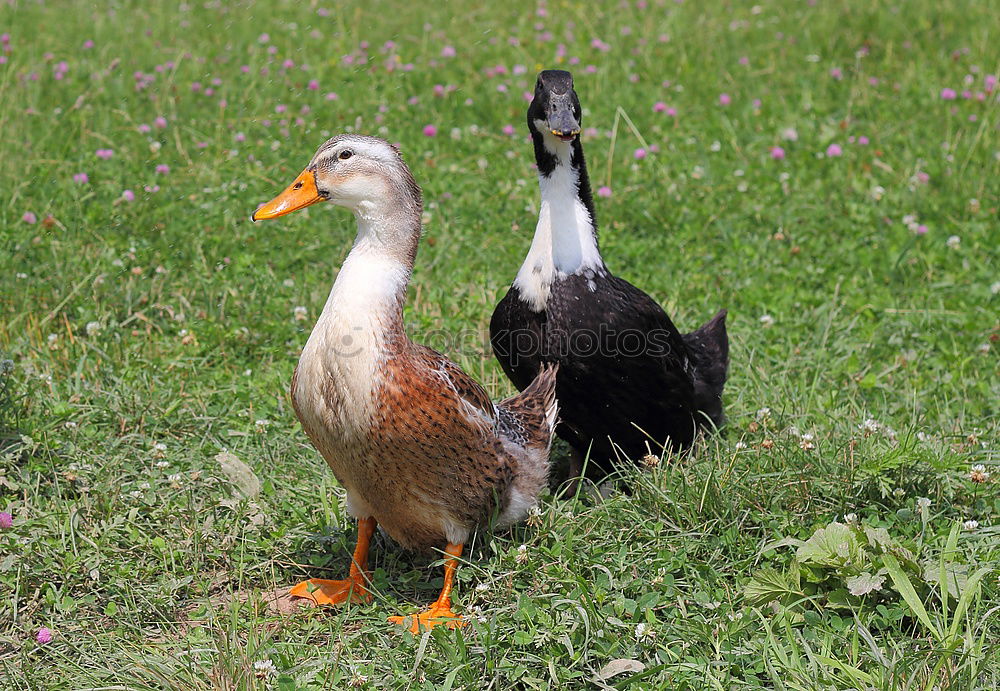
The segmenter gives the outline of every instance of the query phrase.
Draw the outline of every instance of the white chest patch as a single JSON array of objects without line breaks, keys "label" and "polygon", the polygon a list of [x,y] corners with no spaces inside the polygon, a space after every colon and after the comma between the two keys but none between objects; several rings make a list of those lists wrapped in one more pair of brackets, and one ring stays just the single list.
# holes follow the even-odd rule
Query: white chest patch
[{"label": "white chest patch", "polygon": [[[583,273],[587,269],[598,271],[603,265],[596,241],[592,217],[578,197],[579,175],[569,164],[570,148],[568,144],[556,152],[559,159],[558,164],[549,176],[539,176],[541,203],[538,222],[531,246],[514,282],[521,296],[534,311],[542,311],[545,307],[551,285],[557,277]],[[590,281],[591,291],[596,286]]]},{"label": "white chest patch", "polygon": [[374,394],[381,382],[380,365],[387,355],[388,335],[397,319],[396,308],[408,276],[407,269],[397,261],[366,251],[363,246],[356,245],[342,267],[321,315],[313,329],[300,357],[295,394],[296,406],[303,418],[303,424],[346,441],[368,430],[374,411]]}]

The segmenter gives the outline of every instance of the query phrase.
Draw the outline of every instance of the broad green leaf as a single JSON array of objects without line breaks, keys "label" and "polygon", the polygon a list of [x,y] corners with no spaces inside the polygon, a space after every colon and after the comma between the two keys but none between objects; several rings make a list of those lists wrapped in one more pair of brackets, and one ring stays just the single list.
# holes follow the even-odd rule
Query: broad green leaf
[{"label": "broad green leaf", "polygon": [[864,526],[863,530],[871,547],[879,549],[881,551],[893,547],[895,544],[884,527],[877,527]]},{"label": "broad green leaf", "polygon": [[744,596],[749,606],[758,606],[775,601],[785,601],[789,598],[798,599],[804,597],[804,593],[799,590],[788,576],[772,568],[766,568],[757,572],[745,587]]},{"label": "broad green leaf", "polygon": [[847,563],[867,562],[867,557],[861,547],[853,530],[846,525],[836,522],[832,522],[826,527],[819,530],[797,550],[796,557],[801,563],[833,567],[840,566]]},{"label": "broad green leaf", "polygon": [[963,564],[942,562],[938,563],[925,563],[923,571],[923,577],[927,582],[938,586],[942,593],[942,600],[945,604],[948,598],[958,599],[964,591],[968,583],[968,567]]},{"label": "broad green leaf", "polygon": [[866,571],[858,575],[846,579],[845,584],[852,595],[857,596],[864,596],[871,592],[876,591],[881,589],[885,581],[885,577],[880,575],[873,575]]}]

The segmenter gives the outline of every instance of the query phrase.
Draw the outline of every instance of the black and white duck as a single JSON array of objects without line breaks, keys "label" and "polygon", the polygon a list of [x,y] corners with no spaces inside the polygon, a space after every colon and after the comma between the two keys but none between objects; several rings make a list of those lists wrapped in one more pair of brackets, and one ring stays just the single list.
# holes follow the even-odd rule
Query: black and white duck
[{"label": "black and white duck", "polygon": [[579,475],[581,462],[588,457],[586,475],[597,480],[626,462],[689,448],[702,428],[713,429],[723,423],[722,393],[728,370],[728,344],[725,309],[693,333],[681,334],[664,310],[649,295],[608,271],[599,250],[596,217],[580,134],[582,109],[569,71],[549,70],[540,72],[526,118],[535,150],[541,196],[539,218],[531,247],[511,287],[494,312],[490,326],[491,345],[504,370],[518,389],[528,387],[544,363],[559,363],[556,393],[561,407],[557,434],[569,443],[574,453],[570,475]]}]

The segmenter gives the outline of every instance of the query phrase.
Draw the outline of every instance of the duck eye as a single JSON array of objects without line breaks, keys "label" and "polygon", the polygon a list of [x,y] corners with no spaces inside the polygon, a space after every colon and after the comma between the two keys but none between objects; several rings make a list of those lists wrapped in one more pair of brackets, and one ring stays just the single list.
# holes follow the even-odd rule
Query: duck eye
[{"label": "duck eye", "polygon": [[344,149],[346,150],[341,151],[338,157],[341,160],[345,160],[349,159],[353,156],[353,152],[348,149]]}]

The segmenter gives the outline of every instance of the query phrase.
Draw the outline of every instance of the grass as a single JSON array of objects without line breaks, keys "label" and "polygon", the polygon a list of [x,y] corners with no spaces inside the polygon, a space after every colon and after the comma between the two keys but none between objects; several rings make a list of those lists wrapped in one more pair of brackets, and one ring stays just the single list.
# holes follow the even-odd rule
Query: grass
[{"label": "grass", "polygon": [[[10,47],[0,75],[0,360],[0,507],[15,519],[0,535],[0,686],[7,688],[366,688],[983,689],[1000,686],[997,561],[1000,557],[997,342],[1000,167],[997,93],[984,80],[1000,71],[995,11],[975,1],[670,3],[549,4],[544,17],[531,2],[472,7],[311,3],[12,3],[0,8]],[[730,424],[693,457],[628,474],[632,493],[545,500],[539,520],[506,533],[479,535],[459,575],[457,606],[475,625],[413,637],[387,624],[386,615],[414,611],[437,595],[441,570],[377,541],[373,553],[375,603],[341,612],[273,612],[266,598],[306,574],[335,576],[346,571],[354,533],[334,480],[299,428],[286,395],[292,368],[354,233],[349,215],[323,207],[254,227],[248,213],[289,183],[325,137],[348,128],[398,140],[426,196],[426,228],[406,314],[414,338],[445,350],[498,397],[512,390],[484,345],[486,324],[528,247],[539,202],[522,118],[536,69],[560,65],[573,69],[585,108],[586,146],[594,184],[613,191],[597,201],[604,255],[611,269],[652,293],[687,331],[724,306],[731,310],[732,368],[725,395]],[[808,554],[799,542],[851,513],[854,552]],[[882,585],[863,596],[846,593],[863,568]],[[223,450],[244,461],[248,470],[223,470]],[[978,463],[994,476],[980,485],[969,478]],[[254,663],[267,660],[277,672],[256,677]],[[880,527],[892,545],[863,542]],[[52,629],[51,643],[35,642],[40,627]]]}]

